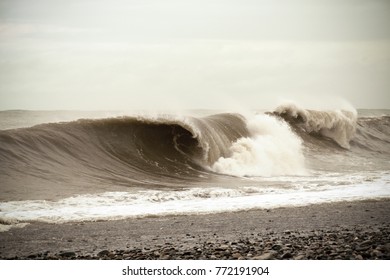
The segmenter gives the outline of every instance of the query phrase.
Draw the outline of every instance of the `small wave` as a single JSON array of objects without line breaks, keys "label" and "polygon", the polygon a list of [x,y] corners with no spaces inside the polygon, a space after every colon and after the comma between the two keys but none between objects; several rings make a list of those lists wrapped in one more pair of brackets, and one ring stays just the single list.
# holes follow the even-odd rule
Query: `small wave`
[{"label": "small wave", "polygon": [[28,225],[29,223],[22,222],[16,218],[2,217],[2,213],[0,211],[0,232],[4,232],[9,230],[12,228],[22,228]]}]

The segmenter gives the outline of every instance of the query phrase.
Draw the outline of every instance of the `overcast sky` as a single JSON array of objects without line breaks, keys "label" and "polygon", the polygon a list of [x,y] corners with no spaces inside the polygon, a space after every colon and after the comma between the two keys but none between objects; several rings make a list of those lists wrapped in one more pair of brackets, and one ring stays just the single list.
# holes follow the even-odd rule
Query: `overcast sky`
[{"label": "overcast sky", "polygon": [[390,0],[154,0],[0,0],[0,110],[15,109],[125,110],[130,109],[214,108],[221,109],[234,106],[246,106],[258,109],[271,107],[285,99],[303,103],[309,100],[324,103],[335,98],[344,98],[358,108],[390,108]]}]

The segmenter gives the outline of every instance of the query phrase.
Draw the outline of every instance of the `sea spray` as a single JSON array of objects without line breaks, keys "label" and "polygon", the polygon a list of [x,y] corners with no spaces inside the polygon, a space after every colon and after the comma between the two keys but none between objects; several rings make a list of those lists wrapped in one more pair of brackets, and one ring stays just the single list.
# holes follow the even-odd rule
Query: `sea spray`
[{"label": "sea spray", "polygon": [[293,103],[287,103],[277,107],[274,111],[274,113],[281,116],[287,120],[293,119],[297,122],[301,124],[301,129],[308,133],[316,133],[329,138],[336,142],[340,146],[346,149],[351,148],[349,143],[354,136],[356,131],[357,119],[357,112],[355,109],[351,108],[347,110],[334,110],[320,111],[303,109]]},{"label": "sea spray", "polygon": [[263,114],[265,115],[258,115],[247,121],[247,127],[250,133],[250,137],[244,137],[239,139],[230,147],[231,155],[228,157],[221,157],[213,164],[212,169],[217,172],[237,176],[264,176],[287,175],[302,175],[305,173],[304,158],[301,139],[291,130],[287,123],[275,117]]}]

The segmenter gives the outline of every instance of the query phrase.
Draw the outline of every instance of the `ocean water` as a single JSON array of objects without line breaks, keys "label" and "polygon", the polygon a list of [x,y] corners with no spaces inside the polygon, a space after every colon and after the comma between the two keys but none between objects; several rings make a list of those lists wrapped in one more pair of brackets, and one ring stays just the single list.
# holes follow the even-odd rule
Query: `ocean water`
[{"label": "ocean water", "polygon": [[195,111],[185,113],[107,112],[41,111],[0,111],[0,230],[4,230],[33,221],[55,223],[117,219],[149,216],[198,214],[282,207],[289,207],[328,202],[390,198],[390,110],[349,110],[317,111],[286,104],[269,111],[244,113],[227,112]]}]

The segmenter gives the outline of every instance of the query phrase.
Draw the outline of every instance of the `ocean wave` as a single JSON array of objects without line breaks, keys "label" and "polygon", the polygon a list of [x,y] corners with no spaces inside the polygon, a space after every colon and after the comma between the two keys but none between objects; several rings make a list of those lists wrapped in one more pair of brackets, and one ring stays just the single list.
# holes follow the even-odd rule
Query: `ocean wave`
[{"label": "ocean wave", "polygon": [[[125,188],[151,187],[156,188],[180,188],[184,186],[245,184],[245,178],[252,177],[291,175],[303,175],[314,170],[334,170],[354,168],[366,168],[370,160],[376,162],[381,159],[382,168],[388,168],[390,118],[385,116],[357,118],[356,112],[338,111],[320,111],[308,110],[290,105],[284,105],[275,109],[273,113],[268,114],[246,115],[227,113],[198,117],[168,115],[150,116],[129,116],[99,119],[81,119],[76,121],[57,123],[46,123],[27,128],[0,130],[0,180],[2,184],[1,199],[28,197],[39,198],[51,193],[53,198],[65,194],[113,191]],[[364,160],[364,167],[358,157]],[[323,168],[328,160],[328,166]]]}]

